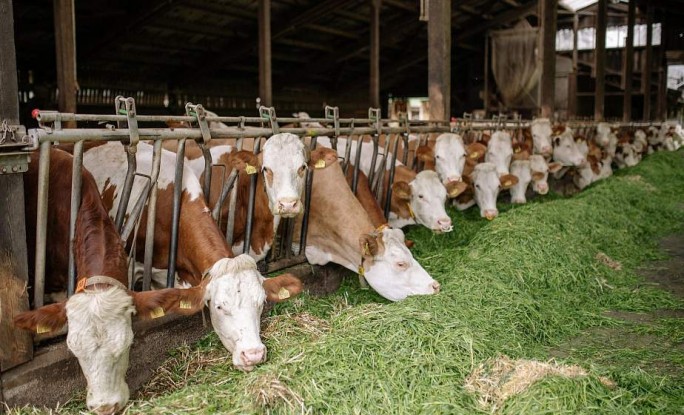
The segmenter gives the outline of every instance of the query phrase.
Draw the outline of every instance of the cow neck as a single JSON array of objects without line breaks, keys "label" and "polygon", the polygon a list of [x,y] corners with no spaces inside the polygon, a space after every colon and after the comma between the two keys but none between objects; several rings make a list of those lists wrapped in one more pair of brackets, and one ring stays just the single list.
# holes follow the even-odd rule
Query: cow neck
[{"label": "cow neck", "polygon": [[[359,201],[369,216],[373,225],[377,227],[387,222],[384,216],[384,212],[378,202],[373,195],[366,175],[361,171],[359,171],[357,184],[356,197]],[[349,186],[351,186],[353,179],[353,169],[348,169],[346,178]]]},{"label": "cow neck", "polygon": [[358,239],[363,235],[374,231],[374,226],[360,203],[351,191],[338,162],[334,162],[323,169],[316,169],[313,178],[311,206],[309,217],[307,248],[312,246],[330,255],[332,261],[356,272],[361,264],[361,250]]},{"label": "cow neck", "polygon": [[98,275],[110,277],[127,286],[128,282],[127,273],[127,259],[121,239],[114,225],[100,199],[96,183],[90,174],[84,168],[82,175],[82,198],[78,213],[76,224],[74,245],[77,271],[80,278]]},{"label": "cow neck", "polygon": [[[254,212],[252,227],[252,233],[250,242],[250,246],[256,254],[261,254],[266,245],[272,245],[274,239],[276,223],[275,219],[269,208],[269,202],[265,187],[263,174],[257,174],[257,186],[255,195]],[[236,208],[233,244],[244,242],[245,238],[248,213],[249,200],[251,181],[252,175],[248,175],[241,172],[238,181],[238,192],[236,202]],[[228,216],[228,206],[227,202],[224,209],[224,219]]]},{"label": "cow neck", "polygon": [[[413,219],[414,217],[410,206],[410,202],[403,199],[399,199],[396,195],[393,194],[391,200],[390,209],[398,218],[407,219]],[[401,181],[404,181],[410,184],[416,177],[417,173],[407,167],[402,165],[395,168],[394,183]],[[384,182],[386,190],[388,187],[389,171],[385,175]],[[387,192],[385,192],[382,203],[385,203]]]}]

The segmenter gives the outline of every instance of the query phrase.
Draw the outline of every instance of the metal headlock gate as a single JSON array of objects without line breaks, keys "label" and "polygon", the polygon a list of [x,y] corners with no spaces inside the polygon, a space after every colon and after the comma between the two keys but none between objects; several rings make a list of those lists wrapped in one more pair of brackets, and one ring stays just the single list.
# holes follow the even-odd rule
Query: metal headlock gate
[{"label": "metal headlock gate", "polygon": [[[369,182],[380,200],[382,195],[383,175],[374,172],[385,170],[388,154],[392,154],[388,172],[392,181],[400,140],[408,150],[409,135],[418,133],[420,142],[426,142],[429,134],[451,131],[446,122],[401,122],[399,126],[389,127],[397,120],[382,120],[378,109],[370,108],[368,119],[340,118],[338,107],[326,107],[324,119],[277,118],[275,108],[260,106],[258,117],[229,117],[208,115],[201,105],[186,103],[186,116],[137,115],[134,99],[118,96],[115,100],[115,114],[106,115],[62,113],[51,111],[38,111],[35,115],[41,127],[29,130],[28,134],[34,144],[33,149],[40,148],[33,308],[43,306],[45,282],[45,261],[50,150],[53,144],[73,144],[73,167],[70,224],[69,269],[67,295],[71,296],[75,291],[77,275],[73,247],[76,217],[81,197],[81,172],[85,142],[120,141],[124,146],[128,163],[125,182],[114,221],[123,241],[134,241],[128,246],[130,269],[129,282],[132,288],[136,238],[130,238],[139,228],[143,210],[148,206],[144,255],[143,291],[151,288],[157,192],[156,184],[161,166],[162,145],[164,141],[177,140],[175,183],[180,183],[183,175],[186,140],[194,140],[201,150],[205,161],[203,189],[205,198],[209,202],[213,161],[210,151],[211,139],[235,139],[235,149],[241,150],[246,140],[252,139],[254,154],[260,153],[263,140],[276,133],[289,133],[312,139],[304,141],[311,151],[316,148],[318,136],[329,136],[334,147],[341,138],[358,144],[353,164],[349,144],[340,159],[345,173],[353,165],[353,189],[357,188],[362,142],[366,139],[372,143],[374,155]],[[315,169],[307,169],[299,253],[291,251],[295,222],[293,218],[283,220],[267,260],[259,263],[261,272],[271,272],[304,262],[312,181]],[[233,247],[233,241],[238,171],[232,168],[227,179],[223,182],[218,202],[212,210],[212,216],[220,225],[223,220],[227,221],[225,236],[229,246]],[[182,186],[175,186],[166,286],[173,286],[175,278]],[[137,146],[140,141],[150,141],[153,146],[152,171],[148,174],[137,173],[136,158]],[[243,251],[249,253],[258,175],[251,175],[248,213]],[[131,211],[127,213],[135,176],[145,179],[144,188],[139,198],[132,203]],[[103,128],[62,128],[62,123],[68,121],[105,124]],[[314,128],[281,128],[280,123],[314,122],[328,125]],[[147,123],[185,124],[184,128],[145,128],[140,125]],[[229,202],[229,214],[227,218],[221,218],[221,207]],[[401,160],[405,164],[409,161],[407,150]],[[389,216],[389,201],[385,207],[385,216]],[[225,123],[217,129],[214,123]],[[385,138],[383,147],[380,142],[381,137]],[[220,164],[224,170],[230,167]]]}]

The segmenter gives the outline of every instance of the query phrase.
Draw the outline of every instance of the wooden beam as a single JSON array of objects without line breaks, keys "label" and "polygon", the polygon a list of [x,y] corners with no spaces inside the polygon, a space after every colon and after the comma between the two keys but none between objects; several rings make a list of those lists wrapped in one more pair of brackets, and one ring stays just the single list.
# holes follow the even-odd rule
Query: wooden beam
[{"label": "wooden beam", "polygon": [[261,104],[268,107],[272,106],[272,81],[271,30],[271,0],[258,0],[258,15],[259,37],[259,96],[261,100]]},{"label": "wooden beam", "polygon": [[[77,81],[76,52],[75,13],[74,0],[56,0],[53,2],[54,12],[54,23],[55,29],[57,86],[59,91],[58,98],[58,110],[62,112],[76,113],[76,98],[78,86]],[[64,128],[73,128],[77,125],[73,121],[62,124]]]},{"label": "wooden beam", "polygon": [[323,33],[325,33],[354,40],[359,40],[360,36],[357,34],[327,26],[316,24],[310,23],[305,26],[305,28],[317,31]]},{"label": "wooden beam", "polygon": [[568,94],[568,118],[574,118],[577,114],[577,104],[578,82],[578,76],[579,72],[578,63],[578,41],[579,19],[579,15],[575,14],[573,16],[573,40],[572,63],[572,72],[569,77]]},{"label": "wooden beam", "polygon": [[598,0],[597,8],[596,31],[595,68],[596,72],[595,83],[595,100],[594,117],[596,121],[600,121],[604,120],[605,90],[606,82],[605,78],[606,66],[606,49],[605,45],[606,41],[607,15],[607,0]]},{"label": "wooden beam", "polygon": [[451,79],[451,0],[430,0],[429,4],[428,39],[428,91],[430,107],[430,120],[444,120],[450,118]]},{"label": "wooden beam", "polygon": [[642,70],[642,91],[644,95],[643,114],[643,120],[651,120],[651,99],[652,57],[653,53],[652,42],[652,28],[654,9],[653,5],[647,5],[647,14],[646,18],[647,32],[647,42],[645,52],[644,66]]},{"label": "wooden beam", "polygon": [[401,9],[410,12],[419,13],[419,2],[413,1],[391,0],[384,0],[384,3],[395,8]]},{"label": "wooden beam", "polygon": [[624,70],[622,81],[624,85],[623,104],[623,122],[629,122],[632,118],[632,100],[633,78],[634,50],[633,44],[634,40],[635,10],[636,10],[636,0],[629,0],[628,10],[627,27],[626,47],[625,47],[623,68]]},{"label": "wooden beam", "polygon": [[370,0],[371,5],[370,26],[370,76],[369,85],[370,107],[375,108],[380,108],[380,15],[382,4],[382,0]]},{"label": "wooden beam", "polygon": [[[28,274],[27,252],[25,228],[24,195],[23,176],[19,174],[0,174],[0,304],[2,308],[0,324],[0,371],[4,371],[30,360],[33,354],[31,334],[26,331],[15,329],[12,322],[13,316],[20,312],[27,311],[29,306],[27,290]],[[0,74],[0,124],[4,120],[15,125],[19,123],[18,85],[14,33],[14,24],[12,0],[0,0]],[[0,385],[0,400],[4,401],[1,384]]]},{"label": "wooden beam", "polygon": [[522,19],[531,14],[535,14],[537,9],[537,0],[529,0],[520,7],[495,15],[492,19],[477,25],[473,25],[468,29],[461,31],[453,40],[458,43],[492,28],[496,28],[502,25],[507,24],[515,20]]},{"label": "wooden beam", "polygon": [[667,117],[667,73],[668,65],[665,52],[667,48],[668,38],[663,34],[667,33],[665,29],[666,21],[663,20],[661,30],[661,45],[658,49],[658,83],[656,109],[656,118],[660,121],[665,121]]},{"label": "wooden beam", "polygon": [[555,44],[556,38],[556,12],[558,5],[557,0],[540,0],[540,22],[541,26],[540,35],[540,52],[542,64],[542,72],[540,82],[541,93],[540,112],[541,117],[552,118],[554,113],[555,105],[555,84],[556,62]]}]

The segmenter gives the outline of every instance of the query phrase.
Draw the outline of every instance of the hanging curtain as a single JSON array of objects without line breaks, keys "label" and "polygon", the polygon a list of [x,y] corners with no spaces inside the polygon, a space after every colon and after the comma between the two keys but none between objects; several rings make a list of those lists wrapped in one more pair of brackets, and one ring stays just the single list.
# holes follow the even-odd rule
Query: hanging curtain
[{"label": "hanging curtain", "polygon": [[538,35],[538,29],[531,26],[526,20],[522,20],[515,28],[490,32],[492,51],[492,73],[505,105],[510,108],[521,101],[535,86],[538,82],[541,74],[541,64],[538,59],[537,47]]}]

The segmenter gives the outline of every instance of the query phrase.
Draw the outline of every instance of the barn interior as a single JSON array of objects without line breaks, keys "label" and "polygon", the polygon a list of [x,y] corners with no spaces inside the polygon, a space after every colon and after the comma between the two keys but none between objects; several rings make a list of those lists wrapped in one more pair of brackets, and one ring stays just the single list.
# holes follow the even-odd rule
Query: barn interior
[{"label": "barn interior", "polygon": [[[56,56],[70,51],[59,37],[74,35],[76,102],[79,113],[110,113],[115,95],[135,96],[138,107],[151,114],[180,114],[185,101],[197,102],[214,111],[234,115],[254,115],[259,91],[260,55],[259,32],[265,4],[270,22],[272,104],[282,113],[306,111],[315,116],[321,115],[326,104],[339,106],[343,115],[362,116],[369,106],[382,106],[386,115],[390,98],[427,97],[428,25],[424,18],[426,1],[388,0],[378,2],[379,47],[378,104],[370,94],[374,5],[370,0],[250,0],[202,2],[193,0],[154,0],[144,2],[100,0],[75,3],[74,14],[75,33],[62,26],[70,21],[48,3],[36,0],[14,1],[15,35],[22,122],[29,123],[32,108],[58,109],[58,75],[68,63],[57,61]],[[491,69],[492,49],[486,40],[498,30],[521,26],[521,20],[533,27],[539,26],[538,0],[470,0],[451,3],[451,116],[480,109],[493,113],[516,109],[530,115],[536,112],[539,102],[521,102],[515,108],[502,104]],[[651,115],[666,116],[663,104],[668,65],[684,64],[684,36],[681,24],[684,8],[678,0],[636,0],[632,85],[633,120],[644,118],[644,86],[650,83]],[[584,43],[597,23],[597,1],[568,0],[559,2],[557,10],[556,71],[556,108],[560,118],[593,117],[596,88],[595,45]],[[605,84],[605,117],[622,116],[626,74],[624,70],[626,25],[628,20],[628,2],[612,0],[607,3],[608,43],[606,47]],[[653,24],[652,52],[648,52],[644,24]],[[682,92],[670,91],[670,109],[674,109]],[[579,31],[578,50],[573,54],[572,31]],[[489,102],[483,102],[487,80]],[[649,58],[652,71],[644,73]]]}]

